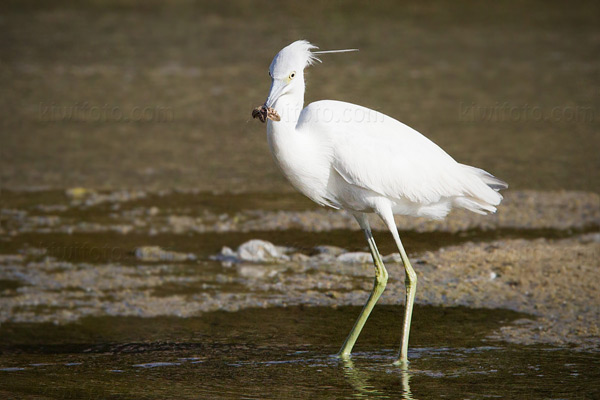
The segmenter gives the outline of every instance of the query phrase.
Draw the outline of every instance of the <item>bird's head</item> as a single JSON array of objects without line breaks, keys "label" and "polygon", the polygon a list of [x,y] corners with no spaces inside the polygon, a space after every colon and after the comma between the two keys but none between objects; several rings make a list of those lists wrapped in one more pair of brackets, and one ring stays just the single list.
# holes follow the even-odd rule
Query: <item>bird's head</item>
[{"label": "bird's head", "polygon": [[298,40],[283,48],[274,58],[269,67],[269,75],[271,78],[271,86],[269,94],[265,104],[266,108],[271,108],[280,97],[293,93],[304,93],[304,69],[309,66],[320,60],[310,50],[318,48],[305,40]]},{"label": "bird's head", "polygon": [[271,78],[271,85],[268,97],[265,103],[261,106],[254,109],[252,114],[254,118],[259,118],[263,123],[268,119],[279,121],[280,117],[275,109],[275,105],[279,99],[288,97],[287,105],[300,106],[300,110],[304,99],[304,91],[305,87],[304,76],[304,69],[309,66],[321,61],[315,54],[334,53],[352,51],[357,51],[356,49],[321,51],[311,51],[318,48],[318,47],[305,40],[298,40],[283,48],[274,58],[269,67],[269,75]]}]

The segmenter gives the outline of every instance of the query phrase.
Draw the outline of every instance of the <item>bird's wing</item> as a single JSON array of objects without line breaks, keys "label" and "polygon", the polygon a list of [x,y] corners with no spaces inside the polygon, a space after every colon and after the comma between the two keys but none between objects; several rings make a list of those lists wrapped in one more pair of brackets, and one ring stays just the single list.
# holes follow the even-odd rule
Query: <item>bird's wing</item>
[{"label": "bird's wing", "polygon": [[378,112],[349,103],[328,100],[312,103],[302,112],[297,129],[322,136],[322,142],[331,146],[332,166],[349,184],[373,191],[389,198],[404,199],[420,203],[435,203],[443,197],[459,196],[465,193],[465,184],[461,166],[437,145],[413,129],[392,118]]}]

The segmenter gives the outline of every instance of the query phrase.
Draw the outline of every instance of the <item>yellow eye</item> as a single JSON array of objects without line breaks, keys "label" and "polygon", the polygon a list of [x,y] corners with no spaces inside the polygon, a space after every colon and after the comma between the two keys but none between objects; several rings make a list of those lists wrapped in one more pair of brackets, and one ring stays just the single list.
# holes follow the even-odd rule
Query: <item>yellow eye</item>
[{"label": "yellow eye", "polygon": [[293,73],[292,71],[288,77],[288,82],[292,80],[295,76],[296,75],[295,70]]}]

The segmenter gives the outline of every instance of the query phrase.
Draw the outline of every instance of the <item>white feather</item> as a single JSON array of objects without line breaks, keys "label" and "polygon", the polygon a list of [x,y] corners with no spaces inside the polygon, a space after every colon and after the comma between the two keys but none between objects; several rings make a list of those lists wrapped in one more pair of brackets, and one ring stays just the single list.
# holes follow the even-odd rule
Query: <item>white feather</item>
[{"label": "white feather", "polygon": [[[312,103],[303,109],[304,87],[303,73],[299,73],[299,80],[293,80],[284,85],[275,78],[272,87],[284,86],[272,105],[282,118],[280,122],[268,121],[268,140],[276,162],[284,174],[297,189],[318,203],[355,212],[380,212],[390,208],[396,214],[442,218],[454,207],[464,208],[477,213],[494,212],[502,197],[497,191],[507,185],[483,170],[458,163],[437,145],[415,130],[388,116],[361,106],[339,101],[325,100]],[[270,68],[284,77],[291,71],[301,70],[313,60],[308,53],[315,47],[304,41],[299,41],[283,49],[274,59]]]},{"label": "white feather", "polygon": [[360,50],[358,49],[341,49],[337,50],[329,50],[317,51],[313,51],[313,54],[330,54],[337,53],[356,52]]}]

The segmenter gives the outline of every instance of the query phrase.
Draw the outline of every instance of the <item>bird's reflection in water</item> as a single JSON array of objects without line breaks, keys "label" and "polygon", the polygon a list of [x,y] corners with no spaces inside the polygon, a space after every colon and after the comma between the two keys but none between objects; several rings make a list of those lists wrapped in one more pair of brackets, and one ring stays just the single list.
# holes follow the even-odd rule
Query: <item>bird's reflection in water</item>
[{"label": "bird's reflection in water", "polygon": [[[354,363],[351,359],[347,358],[341,360],[343,364],[343,371],[346,378],[350,384],[356,391],[354,397],[359,398],[397,398],[396,394],[392,395],[378,389],[369,383],[369,377],[367,373],[354,365]],[[410,373],[407,366],[398,366],[398,371],[401,378],[402,396],[401,398],[405,400],[415,400],[412,395],[410,387]]]}]

